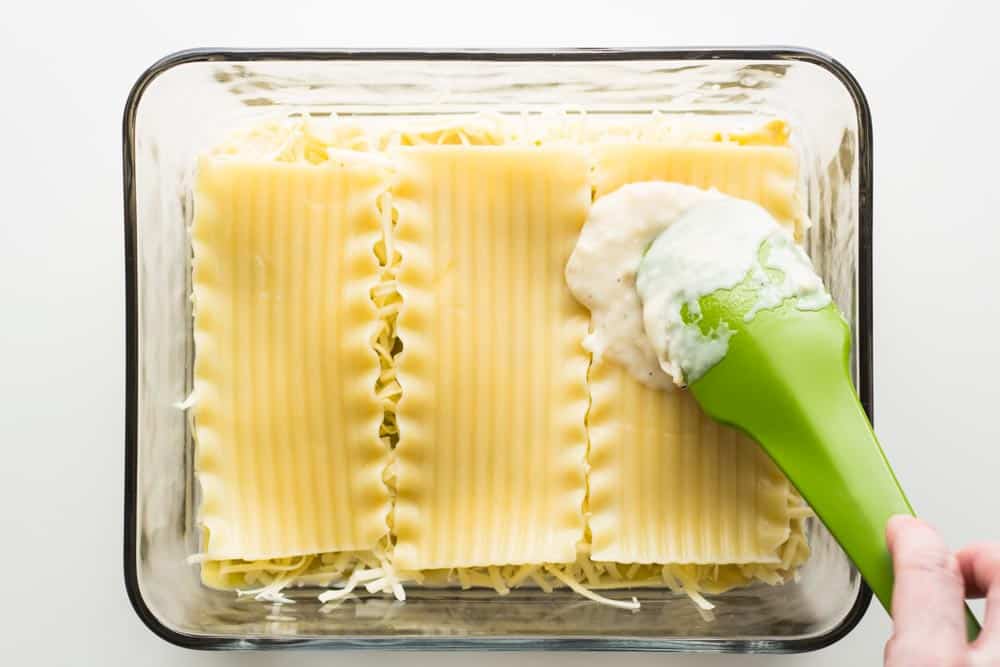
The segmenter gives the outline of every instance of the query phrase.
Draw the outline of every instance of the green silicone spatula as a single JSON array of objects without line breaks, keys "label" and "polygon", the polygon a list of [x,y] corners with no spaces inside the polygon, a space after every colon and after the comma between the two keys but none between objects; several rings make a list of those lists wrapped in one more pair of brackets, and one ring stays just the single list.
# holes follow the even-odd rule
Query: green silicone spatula
[{"label": "green silicone spatula", "polygon": [[[748,278],[732,289],[720,289],[699,298],[700,313],[694,318],[686,306],[683,313],[686,322],[695,322],[706,335],[723,327],[729,329],[728,349],[722,358],[688,385],[691,392],[708,416],[742,430],[759,443],[789,478],[845,550],[884,607],[890,611],[894,575],[885,537],[886,522],[892,515],[914,513],[875,436],[854,389],[849,372],[850,331],[847,323],[833,303],[817,310],[800,309],[793,298],[786,299],[776,307],[760,310],[748,320],[747,316],[759,301],[760,284]],[[979,624],[966,607],[969,639],[978,635]],[[650,267],[651,250],[640,265],[640,278]],[[668,242],[669,228],[653,244]],[[770,270],[772,280],[781,277]]]}]

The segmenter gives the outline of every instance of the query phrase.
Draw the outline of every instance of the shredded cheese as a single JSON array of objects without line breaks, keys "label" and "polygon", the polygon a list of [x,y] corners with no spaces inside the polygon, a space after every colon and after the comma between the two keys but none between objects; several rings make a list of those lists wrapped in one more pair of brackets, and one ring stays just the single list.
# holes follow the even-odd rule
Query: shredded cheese
[{"label": "shredded cheese", "polygon": [[638,601],[634,596],[627,602],[610,599],[600,595],[587,588],[555,566],[550,565],[546,565],[545,569],[561,582],[575,592],[588,599],[613,607],[636,611],[641,607]]}]

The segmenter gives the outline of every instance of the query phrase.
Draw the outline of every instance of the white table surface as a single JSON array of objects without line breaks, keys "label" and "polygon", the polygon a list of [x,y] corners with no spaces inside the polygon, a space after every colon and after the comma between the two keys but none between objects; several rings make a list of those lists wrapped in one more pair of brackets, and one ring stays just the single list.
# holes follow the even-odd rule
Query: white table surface
[{"label": "white table surface", "polygon": [[919,512],[940,526],[950,544],[1000,537],[1000,430],[995,379],[999,374],[1000,199],[996,17],[985,2],[936,3],[934,11],[894,11],[895,2],[789,2],[693,0],[673,2],[503,0],[499,2],[367,1],[263,2],[34,2],[5,4],[0,21],[0,408],[0,540],[0,662],[11,665],[382,665],[406,660],[407,665],[596,665],[611,660],[624,665],[875,665],[890,627],[887,615],[875,605],[851,635],[819,653],[782,657],[561,654],[390,654],[381,652],[216,654],[190,652],[166,644],[143,627],[125,599],[121,570],[123,459],[124,311],[120,120],[128,87],[148,64],[170,51],[193,46],[380,47],[803,45],[829,52],[851,68],[868,94],[875,122],[875,371],[877,432]]}]

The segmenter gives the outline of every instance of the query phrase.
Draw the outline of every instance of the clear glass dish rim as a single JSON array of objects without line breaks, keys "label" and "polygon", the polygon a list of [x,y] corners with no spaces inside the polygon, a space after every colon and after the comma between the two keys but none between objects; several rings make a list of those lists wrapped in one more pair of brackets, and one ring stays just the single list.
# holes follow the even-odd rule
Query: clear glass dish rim
[{"label": "clear glass dish rim", "polygon": [[799,653],[817,650],[837,642],[854,629],[866,612],[873,594],[863,580],[852,608],[837,625],[819,636],[788,639],[761,638],[717,639],[657,639],[618,637],[407,637],[270,639],[183,634],[167,626],[152,612],[140,592],[136,559],[137,542],[138,420],[138,279],[135,168],[135,124],[138,106],[146,89],[155,78],[178,65],[203,62],[290,61],[398,61],[579,62],[666,60],[739,60],[801,62],[819,66],[835,77],[845,88],[853,100],[858,123],[859,167],[857,386],[862,406],[873,421],[873,337],[872,214],[873,208],[872,125],[870,108],[861,86],[851,72],[837,60],[821,52],[804,47],[758,46],[754,47],[617,48],[461,50],[331,49],[242,49],[196,48],[173,52],[154,63],[139,76],[128,94],[123,115],[123,178],[126,299],[125,456],[123,569],[127,596],[137,615],[151,631],[169,643],[185,648],[211,650],[296,648],[408,650],[497,650],[634,651],[692,653]]}]

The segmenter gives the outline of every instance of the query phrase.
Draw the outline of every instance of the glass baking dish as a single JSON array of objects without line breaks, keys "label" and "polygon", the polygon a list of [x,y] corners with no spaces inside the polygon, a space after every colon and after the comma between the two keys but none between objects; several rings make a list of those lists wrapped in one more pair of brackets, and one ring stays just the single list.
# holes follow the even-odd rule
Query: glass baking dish
[{"label": "glass baking dish", "polygon": [[713,49],[413,52],[399,51],[261,51],[193,50],[172,54],[150,67],[133,87],[124,112],[124,190],[127,303],[124,567],[127,592],[139,616],[155,633],[175,644],[196,648],[239,649],[315,646],[324,648],[641,650],[687,652],[800,652],[824,647],[847,634],[863,616],[872,595],[822,523],[812,520],[808,530],[813,552],[798,581],[779,587],[757,585],[710,598],[716,605],[715,621],[704,621],[688,599],[665,590],[642,590],[642,611],[632,613],[591,603],[568,591],[516,590],[501,599],[491,591],[408,588],[407,602],[367,598],[323,614],[312,590],[292,589],[296,604],[281,607],[206,588],[185,557],[199,550],[191,434],[186,414],[177,406],[191,390],[193,353],[188,226],[192,215],[193,158],[232,127],[257,117],[302,113],[381,118],[555,110],[624,117],[653,113],[694,115],[726,124],[755,116],[779,115],[790,122],[802,169],[802,191],[813,224],[804,238],[816,265],[852,324],[855,379],[865,408],[872,412],[872,293],[871,286],[872,136],[868,107],[856,80],[835,60],[804,49]]}]

